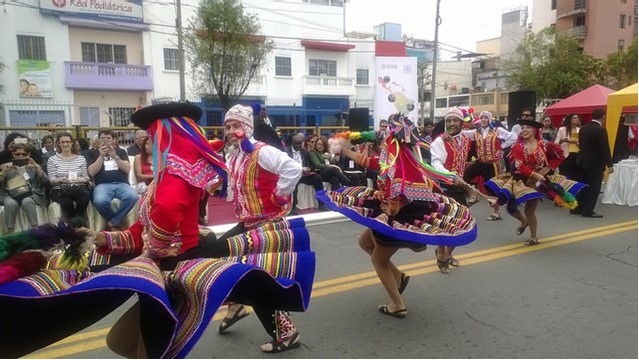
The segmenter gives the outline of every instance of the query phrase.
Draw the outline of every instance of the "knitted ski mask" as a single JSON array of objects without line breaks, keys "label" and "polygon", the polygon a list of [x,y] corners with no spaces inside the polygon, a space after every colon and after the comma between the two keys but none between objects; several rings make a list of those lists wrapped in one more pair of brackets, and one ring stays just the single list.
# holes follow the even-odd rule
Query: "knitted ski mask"
[{"label": "knitted ski mask", "polygon": [[254,128],[253,111],[252,107],[236,104],[227,111],[224,122],[225,124],[229,121],[237,121],[241,123],[242,127],[242,131],[237,130],[235,135],[240,141],[240,146],[243,152],[253,152],[253,146],[250,141],[253,136]]}]

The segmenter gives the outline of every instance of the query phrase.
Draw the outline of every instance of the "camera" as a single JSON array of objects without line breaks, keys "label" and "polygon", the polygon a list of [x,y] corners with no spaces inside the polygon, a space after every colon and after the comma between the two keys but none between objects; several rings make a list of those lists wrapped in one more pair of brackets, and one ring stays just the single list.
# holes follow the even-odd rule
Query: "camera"
[{"label": "camera", "polygon": [[14,141],[15,144],[26,144],[28,143],[28,139],[26,138],[15,138]]},{"label": "camera", "polygon": [[14,159],[12,162],[14,166],[26,166],[28,163],[28,159]]}]

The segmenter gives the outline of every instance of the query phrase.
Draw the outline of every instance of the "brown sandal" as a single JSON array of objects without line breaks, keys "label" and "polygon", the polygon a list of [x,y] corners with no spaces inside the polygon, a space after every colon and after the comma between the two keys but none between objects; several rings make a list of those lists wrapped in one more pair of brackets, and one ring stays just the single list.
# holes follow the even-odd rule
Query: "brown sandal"
[{"label": "brown sandal", "polygon": [[437,266],[442,274],[448,274],[449,272],[449,263],[448,259],[442,260],[439,259],[437,249],[435,249],[435,253],[437,262]]}]

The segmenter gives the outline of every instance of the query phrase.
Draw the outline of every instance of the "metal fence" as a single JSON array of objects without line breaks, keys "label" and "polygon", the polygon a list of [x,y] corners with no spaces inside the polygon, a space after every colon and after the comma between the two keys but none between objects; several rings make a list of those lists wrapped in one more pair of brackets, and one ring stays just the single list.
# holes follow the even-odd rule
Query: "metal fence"
[{"label": "metal fence", "polygon": [[[90,141],[93,136],[97,135],[100,127],[92,127],[78,125],[67,127],[63,126],[45,127],[0,127],[0,143],[2,147],[8,134],[15,132],[21,133],[31,140],[32,144],[37,148],[41,148],[41,139],[46,135],[54,135],[60,131],[65,131],[71,133],[74,138],[84,138]],[[277,127],[281,139],[286,142],[293,135],[300,132],[308,135],[319,135],[329,137],[338,132],[349,130],[348,126],[326,126],[304,127]],[[139,128],[131,126],[125,127],[109,127],[114,133],[120,146],[126,147],[134,143],[135,133]],[[221,126],[205,126],[206,137],[209,139],[217,138],[224,139],[224,128]]]}]

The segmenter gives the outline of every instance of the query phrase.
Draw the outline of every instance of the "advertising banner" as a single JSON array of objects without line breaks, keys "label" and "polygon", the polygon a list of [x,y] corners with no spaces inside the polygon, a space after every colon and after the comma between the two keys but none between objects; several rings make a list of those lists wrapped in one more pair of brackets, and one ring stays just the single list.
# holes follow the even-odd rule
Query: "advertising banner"
[{"label": "advertising banner", "polygon": [[389,115],[398,112],[408,116],[411,121],[417,124],[418,116],[418,97],[417,74],[417,59],[414,57],[376,57],[376,74],[374,112],[374,124],[375,130],[379,130],[379,121],[382,119],[388,119]]},{"label": "advertising banner", "polygon": [[47,0],[40,0],[40,9],[42,13],[58,15],[63,14],[63,15],[78,16],[85,18],[106,19],[134,22],[143,22],[143,15],[142,0]]},{"label": "advertising banner", "polygon": [[49,62],[45,61],[27,60],[17,60],[17,66],[19,74],[19,92],[20,97],[39,98],[52,98],[53,96],[52,90],[51,71]]}]

